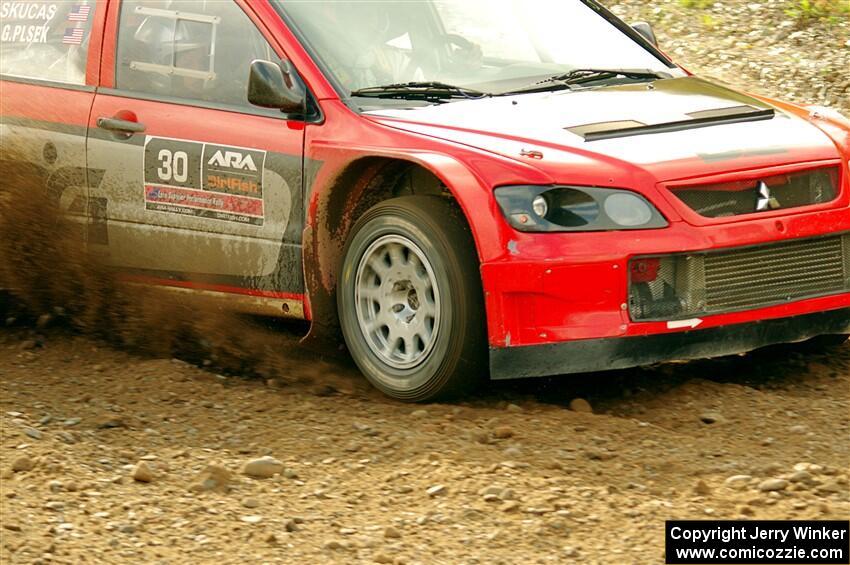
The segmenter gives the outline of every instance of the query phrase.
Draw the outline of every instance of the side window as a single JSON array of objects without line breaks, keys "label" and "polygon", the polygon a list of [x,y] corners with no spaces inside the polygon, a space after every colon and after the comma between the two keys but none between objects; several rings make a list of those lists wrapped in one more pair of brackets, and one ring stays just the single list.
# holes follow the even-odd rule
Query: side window
[{"label": "side window", "polygon": [[257,59],[276,60],[275,54],[248,16],[231,0],[174,0],[170,1],[124,0],[121,4],[117,49],[116,88],[154,95],[246,107],[251,106],[247,100],[247,82],[251,62]]},{"label": "side window", "polygon": [[65,1],[32,1],[28,2],[10,1],[0,2],[0,74],[4,75],[81,85],[85,84],[86,66],[91,27],[95,9],[95,0]]}]

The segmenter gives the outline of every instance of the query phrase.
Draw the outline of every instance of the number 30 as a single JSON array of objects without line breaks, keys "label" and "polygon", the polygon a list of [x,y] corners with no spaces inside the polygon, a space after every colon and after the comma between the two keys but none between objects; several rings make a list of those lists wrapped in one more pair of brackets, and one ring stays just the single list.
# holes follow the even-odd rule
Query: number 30
[{"label": "number 30", "polygon": [[157,170],[157,174],[161,180],[166,181],[186,182],[188,178],[188,156],[186,152],[180,151],[173,152],[167,149],[163,149],[159,151],[158,158],[160,166]]}]

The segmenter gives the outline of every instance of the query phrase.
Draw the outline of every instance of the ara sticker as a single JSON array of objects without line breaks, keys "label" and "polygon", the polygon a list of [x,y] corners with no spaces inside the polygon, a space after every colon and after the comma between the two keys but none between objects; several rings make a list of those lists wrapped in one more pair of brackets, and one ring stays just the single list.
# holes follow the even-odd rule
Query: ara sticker
[{"label": "ara sticker", "polygon": [[263,180],[266,152],[261,150],[149,136],[146,138],[144,160],[144,199],[147,210],[262,226],[264,222]]}]

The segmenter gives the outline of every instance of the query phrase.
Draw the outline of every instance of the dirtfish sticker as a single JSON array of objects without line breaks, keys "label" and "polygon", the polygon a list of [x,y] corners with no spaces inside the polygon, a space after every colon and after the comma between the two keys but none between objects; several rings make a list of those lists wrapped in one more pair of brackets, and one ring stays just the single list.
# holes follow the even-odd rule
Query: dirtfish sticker
[{"label": "dirtfish sticker", "polygon": [[0,7],[0,21],[7,22],[13,21],[16,23],[5,23],[0,30],[0,40],[4,43],[47,43],[51,20],[57,15],[58,5],[54,3],[50,4],[30,2],[1,2]]},{"label": "dirtfish sticker", "polygon": [[193,216],[260,226],[264,223],[263,178],[266,151],[164,138],[147,137],[145,148],[144,175],[144,199],[147,210]]},{"label": "dirtfish sticker", "polygon": [[207,144],[205,148],[203,177],[205,190],[217,191],[259,198],[263,197],[263,177],[262,172],[266,155],[264,151]]}]

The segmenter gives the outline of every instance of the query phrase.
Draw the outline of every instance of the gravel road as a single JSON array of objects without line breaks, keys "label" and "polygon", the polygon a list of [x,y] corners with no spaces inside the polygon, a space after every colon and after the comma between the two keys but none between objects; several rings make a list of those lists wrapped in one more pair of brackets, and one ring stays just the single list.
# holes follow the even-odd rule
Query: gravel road
[{"label": "gravel road", "polygon": [[348,367],[325,366],[333,381],[285,384],[280,381],[221,376],[181,361],[134,356],[60,330],[39,331],[15,326],[0,331],[0,454],[3,563],[484,563],[661,563],[665,518],[838,519],[850,517],[850,345],[823,355],[780,352],[568,379],[497,386],[469,401],[416,407],[390,402],[367,388]]},{"label": "gravel road", "polygon": [[[342,359],[319,360],[290,347],[302,328],[274,326],[159,303],[137,292],[130,299],[81,262],[67,261],[75,252],[53,222],[45,222],[32,198],[15,201],[26,216],[6,223],[0,242],[17,275],[34,278],[40,293],[27,299],[51,314],[31,319],[11,311],[0,317],[0,388],[0,563],[169,563],[388,563],[401,564],[662,563],[664,519],[846,519],[850,514],[850,343],[824,354],[781,348],[740,357],[610,373],[492,385],[478,396],[454,403],[412,407],[391,402],[370,389]],[[850,109],[848,22],[804,24],[782,12],[777,1],[716,3],[699,12],[676,0],[647,3],[629,0],[613,6],[624,18],[654,20],[664,48],[690,67],[767,94]]]},{"label": "gravel road", "polygon": [[704,0],[623,0],[606,4],[619,16],[629,22],[644,20],[653,25],[662,49],[678,62],[697,74],[713,77],[745,90],[794,102],[832,106],[850,117],[850,10],[837,12],[842,1],[831,2],[836,14],[831,17],[808,17],[799,8],[800,2],[789,0],[719,0],[715,2]]}]

